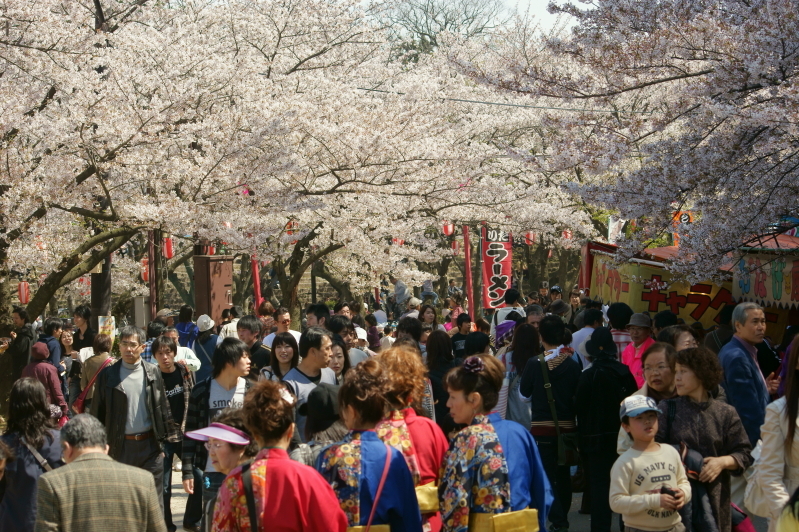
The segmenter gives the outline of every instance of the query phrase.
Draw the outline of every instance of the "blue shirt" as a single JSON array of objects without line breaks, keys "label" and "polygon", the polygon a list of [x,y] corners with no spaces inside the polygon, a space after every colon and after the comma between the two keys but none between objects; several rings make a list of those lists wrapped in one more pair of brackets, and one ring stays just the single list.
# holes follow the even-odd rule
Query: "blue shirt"
[{"label": "blue shirt", "polygon": [[535,441],[530,432],[517,422],[502,419],[498,413],[493,413],[488,416],[500,441],[507,462],[511,491],[511,510],[516,511],[531,508],[538,510],[539,527],[541,532],[546,532],[546,522],[553,500],[551,486],[545,473]]}]

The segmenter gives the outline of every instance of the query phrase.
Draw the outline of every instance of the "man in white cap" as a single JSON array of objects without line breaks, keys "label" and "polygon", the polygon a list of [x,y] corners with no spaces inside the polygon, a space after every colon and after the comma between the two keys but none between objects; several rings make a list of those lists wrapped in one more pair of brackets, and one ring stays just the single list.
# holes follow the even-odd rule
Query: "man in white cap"
[{"label": "man in white cap", "polygon": [[205,313],[197,318],[197,326],[199,331],[199,335],[193,346],[194,351],[200,361],[201,365],[200,369],[196,371],[195,376],[196,382],[200,382],[205,380],[212,375],[212,359],[217,346],[221,343],[222,338],[214,333],[216,322]]},{"label": "man in white cap", "polygon": [[407,305],[408,309],[401,317],[400,319],[407,317],[411,317],[419,319],[419,309],[421,305],[421,300],[415,297],[411,297],[408,301]]}]

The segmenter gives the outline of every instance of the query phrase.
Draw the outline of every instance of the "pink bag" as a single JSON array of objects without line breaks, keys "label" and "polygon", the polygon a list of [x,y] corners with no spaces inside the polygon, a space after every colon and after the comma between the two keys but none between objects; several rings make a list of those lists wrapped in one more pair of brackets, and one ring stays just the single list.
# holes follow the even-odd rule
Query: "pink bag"
[{"label": "pink bag", "polygon": [[755,528],[749,516],[733,503],[731,503],[732,527],[733,532],[756,532]]}]

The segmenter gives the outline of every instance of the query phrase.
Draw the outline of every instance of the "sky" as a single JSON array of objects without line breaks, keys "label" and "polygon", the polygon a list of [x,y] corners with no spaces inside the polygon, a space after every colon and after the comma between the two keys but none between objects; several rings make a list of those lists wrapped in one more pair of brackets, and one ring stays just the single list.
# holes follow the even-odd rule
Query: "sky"
[{"label": "sky", "polygon": [[550,14],[547,9],[550,0],[504,0],[505,5],[512,10],[515,6],[520,13],[529,8],[531,14],[535,16],[540,23],[543,30],[551,29],[557,21],[557,15]]}]

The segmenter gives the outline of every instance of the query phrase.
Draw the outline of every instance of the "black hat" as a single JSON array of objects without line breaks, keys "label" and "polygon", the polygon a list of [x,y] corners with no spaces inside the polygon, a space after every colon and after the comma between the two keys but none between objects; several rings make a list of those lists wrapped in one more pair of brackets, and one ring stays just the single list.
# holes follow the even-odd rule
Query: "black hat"
[{"label": "black hat", "polygon": [[307,416],[306,423],[306,430],[308,434],[312,434],[326,430],[338,420],[340,415],[338,403],[338,398],[339,386],[325,383],[321,383],[311,391],[306,402],[298,408],[298,414]]},{"label": "black hat", "polygon": [[613,339],[610,329],[603,327],[597,327],[592,334],[590,338],[585,344],[585,350],[587,355],[593,358],[609,357],[616,357],[617,353],[617,346]]},{"label": "black hat", "polygon": [[559,285],[555,285],[550,288],[550,293],[554,292],[561,293],[562,293],[562,290],[560,286]]}]

